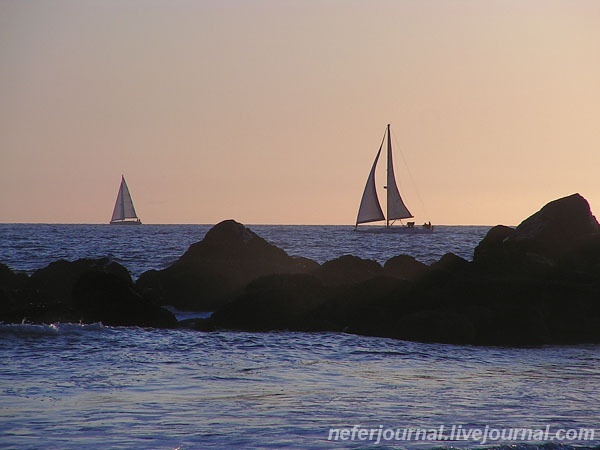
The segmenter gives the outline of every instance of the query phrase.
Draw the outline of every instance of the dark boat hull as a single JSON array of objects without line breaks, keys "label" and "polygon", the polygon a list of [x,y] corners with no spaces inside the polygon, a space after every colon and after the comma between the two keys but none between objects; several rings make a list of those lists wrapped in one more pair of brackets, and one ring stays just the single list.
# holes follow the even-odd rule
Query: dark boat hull
[{"label": "dark boat hull", "polygon": [[137,219],[139,220],[130,220],[116,221],[112,221],[111,220],[110,225],[140,225],[142,224],[141,220]]}]

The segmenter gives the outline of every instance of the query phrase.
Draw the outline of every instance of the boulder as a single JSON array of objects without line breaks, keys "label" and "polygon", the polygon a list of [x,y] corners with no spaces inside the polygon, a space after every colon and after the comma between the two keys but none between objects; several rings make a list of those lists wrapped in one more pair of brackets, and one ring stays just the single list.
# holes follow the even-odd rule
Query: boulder
[{"label": "boulder", "polygon": [[461,271],[468,270],[470,263],[462,257],[458,256],[450,252],[443,255],[440,260],[430,265],[429,271],[443,271],[452,273]]},{"label": "boulder", "polygon": [[136,286],[144,296],[152,299],[154,303],[161,305],[172,305],[180,308],[199,310],[213,310],[218,306],[232,300],[242,293],[249,282],[261,276],[284,273],[302,273],[313,269],[319,265],[307,259],[290,257],[285,251],[271,244],[241,224],[232,220],[226,220],[216,225],[208,232],[203,240],[191,245],[182,257],[168,268],[158,271],[149,271],[139,277]]},{"label": "boulder", "polygon": [[73,291],[73,302],[81,316],[82,321],[88,323],[101,322],[105,325],[116,326],[136,326],[162,328],[177,328],[177,320],[170,312],[145,300],[134,290],[133,285],[115,274],[98,271],[92,271],[82,274],[75,284]]},{"label": "boulder", "polygon": [[385,275],[405,280],[416,280],[425,274],[428,269],[427,265],[418,261],[413,257],[408,255],[400,255],[393,257],[386,261],[383,267],[383,272]]},{"label": "boulder", "polygon": [[600,232],[600,225],[592,214],[588,203],[580,194],[574,194],[569,196],[555,200],[545,205],[542,209],[525,220],[515,229],[513,233],[504,240],[504,245],[512,255],[522,255],[526,253],[533,253],[551,259],[556,259],[571,248],[579,239]]},{"label": "boulder", "polygon": [[83,273],[91,271],[110,273],[120,278],[126,282],[131,283],[132,279],[128,270],[123,266],[113,261],[109,258],[104,257],[102,258],[85,258],[74,261],[58,260],[51,263],[47,266],[34,272],[30,278],[29,287],[38,291],[43,292],[47,302],[51,301],[70,302],[73,289],[76,282]]},{"label": "boulder", "polygon": [[212,319],[216,327],[231,329],[240,329],[253,331],[288,330],[301,330],[306,329],[306,315],[324,301],[328,295],[328,290],[320,280],[308,274],[278,274],[259,278],[250,283],[243,294],[233,301],[222,306],[213,313]]},{"label": "boulder", "polygon": [[350,255],[345,255],[325,263],[319,268],[311,273],[319,278],[327,285],[333,286],[338,285],[344,285],[361,282],[377,276],[383,275],[383,270],[380,264],[373,260],[365,259]]},{"label": "boulder", "polygon": [[498,225],[491,228],[483,239],[475,248],[473,258],[473,263],[485,267],[498,267],[504,265],[507,257],[504,245],[505,240],[514,234],[514,228],[502,225]]},{"label": "boulder", "polygon": [[0,289],[21,289],[25,287],[28,282],[29,278],[26,274],[22,273],[15,272],[6,265],[0,262]]},{"label": "boulder", "polygon": [[502,226],[496,226],[490,230],[474,251],[473,263],[478,269],[493,273],[511,273],[522,278],[543,278],[561,276],[560,272],[569,271],[568,265],[583,266],[591,259],[600,261],[600,253],[595,250],[590,251],[590,244],[599,234],[600,226],[590,210],[588,202],[578,193],[569,196],[552,201],[525,220],[515,229]]},{"label": "boulder", "polygon": [[410,289],[411,283],[397,278],[386,276],[379,276],[360,282],[331,288],[328,298],[307,315],[305,319],[308,329],[319,331],[342,331],[364,335],[381,336],[390,336],[394,319],[403,308],[407,293]]},{"label": "boulder", "polygon": [[397,321],[395,333],[393,337],[400,339],[414,341],[459,344],[468,344],[473,342],[475,335],[475,327],[466,315],[450,311],[435,311],[423,310],[403,316]]}]

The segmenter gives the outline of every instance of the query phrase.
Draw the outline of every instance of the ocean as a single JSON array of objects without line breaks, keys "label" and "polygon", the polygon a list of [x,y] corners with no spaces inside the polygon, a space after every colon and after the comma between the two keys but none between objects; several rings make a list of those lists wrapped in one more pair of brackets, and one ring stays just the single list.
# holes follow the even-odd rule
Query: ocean
[{"label": "ocean", "polygon": [[[258,449],[409,449],[469,448],[537,449],[600,448],[600,345],[505,348],[427,344],[335,333],[290,333],[204,332],[72,324],[22,325],[0,324],[0,448],[29,449],[207,449],[247,448]],[[201,239],[210,227],[202,225],[144,225],[140,227],[113,227],[105,225],[0,224],[0,261],[13,269],[30,273],[57,259],[110,256],[127,267],[135,278],[147,270],[164,268],[178,258],[191,244]],[[251,229],[292,255],[304,256],[323,262],[348,253],[382,262],[400,253],[409,254],[428,264],[450,251],[471,260],[474,248],[490,227],[438,227],[433,235],[403,235],[354,233],[351,226],[288,226],[250,225]]]}]

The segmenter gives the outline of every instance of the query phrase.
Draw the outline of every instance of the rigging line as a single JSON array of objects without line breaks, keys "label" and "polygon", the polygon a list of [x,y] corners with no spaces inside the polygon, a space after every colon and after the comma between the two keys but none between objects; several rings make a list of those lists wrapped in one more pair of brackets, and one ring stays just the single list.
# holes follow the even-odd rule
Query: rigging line
[{"label": "rigging line", "polygon": [[393,130],[392,131],[393,141],[395,146],[398,150],[410,179],[410,181],[413,185],[418,199],[425,214],[428,220],[431,218],[429,212],[426,207],[420,195],[417,184],[414,179],[407,163],[401,147],[397,138]]}]

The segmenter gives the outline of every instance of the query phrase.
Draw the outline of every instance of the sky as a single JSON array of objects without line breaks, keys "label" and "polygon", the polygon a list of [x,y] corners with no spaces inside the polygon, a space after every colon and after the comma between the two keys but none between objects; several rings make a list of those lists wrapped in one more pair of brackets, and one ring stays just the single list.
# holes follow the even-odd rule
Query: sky
[{"label": "sky", "polygon": [[[368,0],[0,0],[0,223],[107,223],[110,219],[121,177],[125,174],[138,214],[144,223],[214,223],[231,218],[246,224],[354,224],[366,178],[388,123],[392,124],[396,177],[405,201],[417,221],[451,225],[515,225],[553,199],[580,192],[600,215],[600,2],[593,0],[544,1],[520,0]],[[385,174],[378,172],[377,187],[385,185]]]}]

